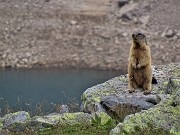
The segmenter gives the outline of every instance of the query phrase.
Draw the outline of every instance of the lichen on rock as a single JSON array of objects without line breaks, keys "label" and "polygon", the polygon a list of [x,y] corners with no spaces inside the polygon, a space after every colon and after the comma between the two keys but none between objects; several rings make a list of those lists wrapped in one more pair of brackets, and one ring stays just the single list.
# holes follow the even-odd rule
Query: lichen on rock
[{"label": "lichen on rock", "polygon": [[2,119],[3,128],[5,128],[12,131],[17,130],[15,131],[20,131],[24,129],[25,128],[24,124],[29,120],[30,120],[30,116],[28,112],[22,111],[18,111],[20,112],[6,114]]},{"label": "lichen on rock", "polygon": [[[171,64],[166,66],[162,66],[163,68],[163,71],[167,71],[167,75],[163,83],[163,80],[159,80],[159,82],[161,81],[159,88],[161,88],[161,92],[168,94],[166,94],[166,95],[159,104],[155,105],[154,107],[147,110],[144,110],[138,113],[132,114],[128,116],[126,116],[123,122],[118,124],[112,131],[111,129],[110,135],[121,135],[128,134],[139,135],[143,134],[150,135],[154,134],[159,135],[163,134],[167,135],[171,134],[172,135],[179,135],[180,133],[180,124],[179,126],[180,120],[180,74],[175,74],[180,67],[179,64]],[[176,79],[168,79],[168,77],[171,77]],[[171,92],[167,92],[167,90]]]},{"label": "lichen on rock", "polygon": [[0,131],[3,127],[3,122],[2,124],[3,120],[0,116]]},{"label": "lichen on rock", "polygon": [[[103,83],[93,87],[86,90],[82,96],[83,107],[82,109],[83,111],[92,113],[98,110],[102,110],[106,112],[110,115],[114,115],[116,120],[122,121],[111,131],[111,135],[135,134],[139,135],[144,134],[162,134],[160,133],[169,134],[180,134],[180,125],[179,127],[180,119],[180,71],[180,63],[173,63],[166,65],[161,65],[153,66],[153,74],[157,81],[157,84],[153,85],[151,94],[144,96],[141,89],[138,89],[135,93],[129,94],[127,86],[127,75],[123,75],[119,77],[114,78]],[[100,99],[100,101],[95,99]]]},{"label": "lichen on rock", "polygon": [[82,112],[68,113],[58,114],[60,113],[54,113],[44,116],[35,116],[31,118],[30,119],[29,113],[21,111],[23,112],[18,112],[5,115],[4,117],[0,119],[0,130],[3,129],[7,129],[13,132],[21,132],[26,130],[27,129],[32,129],[36,131],[48,128],[50,128],[53,126],[65,126],[70,125],[68,126],[77,125],[91,125],[92,123],[92,119],[95,119],[95,115],[98,116],[99,119],[101,119],[101,121],[100,125],[105,125],[108,121],[112,120],[110,116],[103,112],[91,114],[86,113]]},{"label": "lichen on rock", "polygon": [[155,107],[145,111],[141,111],[140,113],[136,113],[128,116],[127,115],[123,122],[124,123],[120,123],[111,131],[111,135],[135,134],[144,134],[148,135],[152,133],[153,132],[156,134],[163,134],[160,132],[164,132],[168,135],[169,134],[173,134],[178,135],[180,132],[180,125],[179,127],[180,119],[180,106],[179,104],[174,106],[174,97],[168,96],[166,99],[156,106]]},{"label": "lichen on rock", "polygon": [[90,114],[82,112],[77,112],[75,113],[70,113],[56,114],[56,113],[45,116],[36,116],[33,118],[32,118],[31,122],[38,124],[46,125],[46,128],[49,124],[49,127],[53,125],[76,125],[80,124],[87,125],[91,124],[91,119],[95,117],[95,114],[100,118],[101,118],[102,125],[103,124],[105,124],[110,118],[111,120],[111,117],[105,113],[103,112],[98,113]]}]

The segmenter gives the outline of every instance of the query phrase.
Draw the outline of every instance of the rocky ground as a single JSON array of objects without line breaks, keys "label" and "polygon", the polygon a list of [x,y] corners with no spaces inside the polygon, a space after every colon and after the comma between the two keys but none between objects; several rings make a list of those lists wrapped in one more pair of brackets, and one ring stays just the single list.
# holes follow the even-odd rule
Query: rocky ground
[{"label": "rocky ground", "polygon": [[72,67],[79,68],[120,69],[126,71],[128,55],[131,42],[131,34],[135,31],[140,31],[146,34],[148,43],[149,43],[152,51],[153,64],[164,64],[172,62],[178,62],[180,58],[180,20],[179,16],[180,4],[179,0],[126,0],[73,0],[30,0],[26,1],[22,0],[0,0],[0,67],[13,68],[50,67],[59,67],[63,68]]}]

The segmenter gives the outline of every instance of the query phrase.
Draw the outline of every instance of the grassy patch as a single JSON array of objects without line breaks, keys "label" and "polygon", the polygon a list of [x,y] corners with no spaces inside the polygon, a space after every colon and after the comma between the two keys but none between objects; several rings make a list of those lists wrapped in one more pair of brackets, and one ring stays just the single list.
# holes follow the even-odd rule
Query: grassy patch
[{"label": "grassy patch", "polygon": [[113,125],[105,126],[99,126],[85,125],[87,126],[81,125],[65,126],[60,127],[52,129],[44,130],[37,133],[37,135],[109,135],[110,130],[113,128],[114,128],[115,125],[111,124]]},{"label": "grassy patch", "polygon": [[61,126],[55,127],[49,129],[45,129],[37,132],[30,130],[28,130],[22,133],[23,132],[19,133],[11,133],[11,135],[109,135],[110,130],[114,128],[116,126],[115,123],[110,124],[112,125],[105,126],[89,125],[74,125],[70,126],[70,125],[65,126]]}]

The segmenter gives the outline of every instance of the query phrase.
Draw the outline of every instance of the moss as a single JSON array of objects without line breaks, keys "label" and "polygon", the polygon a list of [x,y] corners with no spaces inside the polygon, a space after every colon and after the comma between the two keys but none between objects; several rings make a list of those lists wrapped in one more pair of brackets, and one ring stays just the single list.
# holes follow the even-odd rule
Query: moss
[{"label": "moss", "polygon": [[168,83],[167,81],[165,82],[163,82],[162,86],[166,87]]},{"label": "moss", "polygon": [[178,68],[174,69],[171,73],[171,75],[175,76],[180,75],[180,68]]},{"label": "moss", "polygon": [[[161,135],[162,131],[166,133],[166,132],[161,125],[167,120],[165,119],[158,118],[163,114],[157,111],[154,113],[150,112],[146,114],[147,113],[140,114],[136,114],[136,115],[131,117],[124,121],[122,126],[121,129],[120,134],[126,134],[141,135],[146,133],[146,135],[151,135],[152,133],[153,131],[153,133]],[[168,135],[168,130],[167,133]]]},{"label": "moss", "polygon": [[3,127],[3,123],[0,123],[0,131]]},{"label": "moss", "polygon": [[4,119],[0,117],[0,129],[3,127],[3,123]]},{"label": "moss", "polygon": [[20,111],[19,112],[11,113],[5,115],[4,118],[5,119],[6,119],[20,115],[23,113],[27,116],[27,119],[25,120],[29,120],[30,118],[30,114],[28,112]]},{"label": "moss", "polygon": [[122,76],[118,77],[119,80],[123,82],[127,82],[128,80],[128,78],[124,76]]},{"label": "moss", "polygon": [[93,98],[95,102],[100,102],[100,97],[95,97]]},{"label": "moss", "polygon": [[180,134],[178,130],[173,128],[170,130],[170,134],[173,135],[179,135]]}]

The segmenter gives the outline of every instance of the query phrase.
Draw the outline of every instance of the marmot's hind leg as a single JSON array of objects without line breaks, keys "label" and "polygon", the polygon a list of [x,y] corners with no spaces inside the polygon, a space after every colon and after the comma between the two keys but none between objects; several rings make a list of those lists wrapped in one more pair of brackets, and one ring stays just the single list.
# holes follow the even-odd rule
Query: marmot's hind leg
[{"label": "marmot's hind leg", "polygon": [[150,93],[151,91],[151,81],[147,82],[143,84],[144,93],[145,95]]},{"label": "marmot's hind leg", "polygon": [[137,82],[133,79],[132,79],[130,80],[129,81],[129,92],[131,93],[135,91],[135,89],[139,88],[138,87],[138,86]]}]

